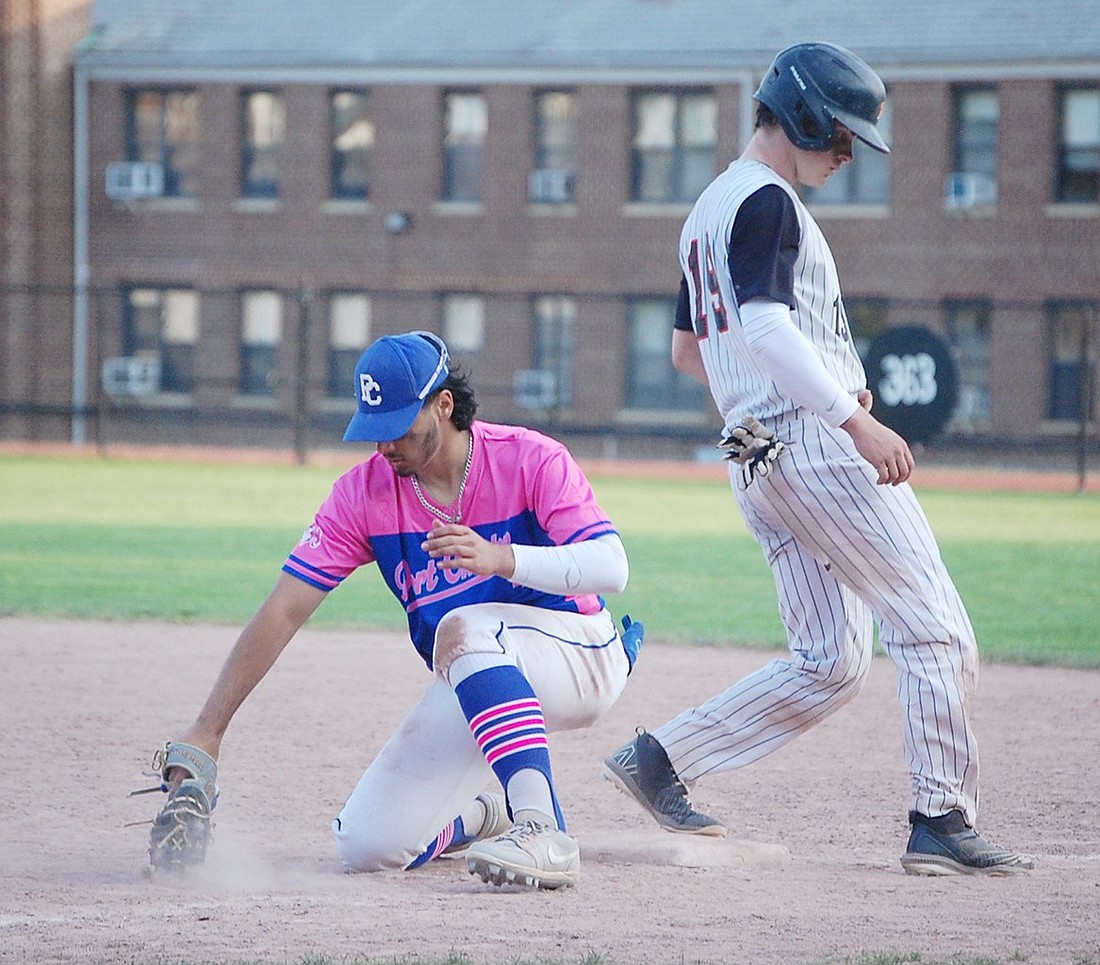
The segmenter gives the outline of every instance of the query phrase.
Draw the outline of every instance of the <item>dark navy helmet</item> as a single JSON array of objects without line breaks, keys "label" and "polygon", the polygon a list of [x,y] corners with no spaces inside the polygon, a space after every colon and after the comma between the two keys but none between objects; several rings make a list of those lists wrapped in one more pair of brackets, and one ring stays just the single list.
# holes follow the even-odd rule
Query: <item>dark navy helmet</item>
[{"label": "dark navy helmet", "polygon": [[828,150],[832,145],[835,133],[834,120],[840,122],[862,141],[880,152],[889,153],[889,148],[876,127],[885,103],[885,88],[880,78],[868,64],[847,49],[828,43],[815,42],[799,44],[785,49],[777,55],[761,82],[754,98],[770,109],[793,144],[805,150]]}]

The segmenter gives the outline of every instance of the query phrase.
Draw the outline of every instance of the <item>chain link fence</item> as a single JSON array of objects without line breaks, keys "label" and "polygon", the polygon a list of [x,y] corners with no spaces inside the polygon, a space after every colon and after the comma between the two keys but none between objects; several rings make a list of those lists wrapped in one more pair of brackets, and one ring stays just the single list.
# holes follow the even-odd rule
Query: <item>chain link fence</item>
[{"label": "chain link fence", "polygon": [[[403,292],[317,292],[306,286],[241,291],[145,285],[108,287],[8,286],[0,288],[0,324],[5,350],[0,366],[0,439],[82,442],[105,448],[116,444],[288,449],[303,463],[312,449],[336,449],[354,405],[349,395],[355,363],[364,345],[377,335],[369,307],[396,329],[447,329],[435,295]],[[876,414],[902,432],[925,460],[1075,471],[1082,485],[1098,456],[1095,424],[1096,303],[942,303],[855,299],[849,309],[849,324],[876,396]],[[511,311],[507,330],[486,323],[480,348],[465,329],[443,333],[473,349],[454,353],[464,362],[470,357],[483,419],[530,424],[566,440],[581,456],[698,459],[711,450],[719,422],[698,386],[690,397],[660,353],[641,353],[630,325],[624,323],[619,346],[599,345],[610,364],[585,387],[594,333],[568,333],[569,354],[552,364],[568,368],[572,397],[568,406],[530,396],[531,375],[555,378],[536,355],[547,339]],[[638,378],[631,368],[645,366],[651,408],[633,408],[624,416],[623,385]],[[1030,371],[1019,367],[1021,348],[1030,350]],[[670,369],[651,378],[654,365]]]}]

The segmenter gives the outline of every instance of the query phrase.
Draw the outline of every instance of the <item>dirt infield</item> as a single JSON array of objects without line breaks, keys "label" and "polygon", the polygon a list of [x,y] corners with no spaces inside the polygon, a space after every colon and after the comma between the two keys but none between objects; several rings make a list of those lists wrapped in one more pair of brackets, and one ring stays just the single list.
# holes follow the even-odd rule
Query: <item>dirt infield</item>
[{"label": "dirt infield", "polygon": [[160,795],[131,798],[152,747],[191,720],[236,633],[235,627],[96,623],[0,618],[0,784],[0,962],[290,961],[323,954],[333,959],[468,956],[472,964],[532,961],[580,962],[591,951],[608,963],[786,963],[836,961],[864,951],[918,953],[926,963],[958,954],[994,960],[1078,964],[1100,962],[1100,826],[1096,807],[1100,764],[1100,673],[986,665],[973,719],[983,748],[983,828],[994,839],[1040,855],[1038,872],[1020,879],[923,879],[904,876],[897,860],[904,844],[907,791],[891,665],[878,657],[861,698],[779,753],[739,773],[722,775],[695,788],[695,804],[730,821],[732,840],[700,841],[666,834],[600,778],[599,762],[641,723],[654,725],[773,656],[744,650],[673,648],[650,641],[620,703],[590,731],[552,736],[556,776],[571,829],[582,844],[582,883],[554,894],[494,889],[467,875],[461,861],[440,861],[414,872],[347,876],[338,869],[328,825],[361,771],[429,680],[411,646],[399,635],[305,630],[239,714],[223,746],[215,844],[205,867],[180,882],[145,876],[147,827],[125,825],[152,817]]}]

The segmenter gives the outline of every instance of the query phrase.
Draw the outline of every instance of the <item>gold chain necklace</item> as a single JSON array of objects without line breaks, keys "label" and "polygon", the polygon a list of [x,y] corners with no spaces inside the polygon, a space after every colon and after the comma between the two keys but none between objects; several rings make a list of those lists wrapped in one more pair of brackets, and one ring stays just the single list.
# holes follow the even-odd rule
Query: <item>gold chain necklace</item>
[{"label": "gold chain necklace", "polygon": [[414,473],[411,478],[414,491],[420,503],[425,509],[445,523],[456,523],[461,521],[462,515],[461,503],[471,470],[473,442],[472,430],[470,430],[467,454],[463,474],[454,503],[455,510],[453,514],[444,511],[428,501],[421,489],[418,478]]}]

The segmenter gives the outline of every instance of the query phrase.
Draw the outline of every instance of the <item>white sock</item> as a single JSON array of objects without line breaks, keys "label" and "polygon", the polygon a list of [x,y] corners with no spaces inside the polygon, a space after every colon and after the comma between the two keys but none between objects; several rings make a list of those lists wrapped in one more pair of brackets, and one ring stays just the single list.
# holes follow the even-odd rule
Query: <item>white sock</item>
[{"label": "white sock", "polygon": [[453,688],[467,678],[483,670],[501,666],[515,666],[515,661],[505,653],[469,653],[459,657],[452,662],[447,674],[447,682]]},{"label": "white sock", "polygon": [[518,812],[532,810],[537,811],[547,819],[550,825],[557,827],[554,811],[553,799],[548,781],[543,773],[533,768],[526,768],[515,773],[509,781],[506,791],[507,799],[513,815],[518,818]]}]

